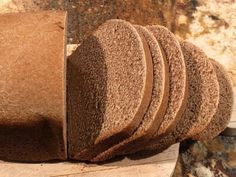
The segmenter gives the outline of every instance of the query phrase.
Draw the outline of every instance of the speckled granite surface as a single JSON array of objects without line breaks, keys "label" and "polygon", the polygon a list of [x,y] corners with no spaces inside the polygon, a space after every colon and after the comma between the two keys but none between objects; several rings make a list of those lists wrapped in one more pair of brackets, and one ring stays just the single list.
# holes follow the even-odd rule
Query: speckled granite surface
[{"label": "speckled granite surface", "polygon": [[[45,10],[52,9],[63,9],[68,11],[69,17],[69,24],[68,43],[79,43],[85,39],[96,27],[108,19],[115,18],[127,19],[133,23],[145,25],[150,24],[160,24],[166,26],[173,32],[180,37],[191,41],[203,49],[210,57],[214,58],[220,62],[227,68],[233,79],[236,87],[236,0],[166,0],[153,1],[147,0],[117,0],[115,1],[105,0],[17,0],[0,0],[0,13],[27,11],[36,11],[41,9]],[[205,142],[197,142],[187,141],[181,144],[179,159],[173,177],[179,177],[185,176],[194,177],[223,177],[227,176],[236,177],[236,137],[229,137],[219,136],[213,140]]]},{"label": "speckled granite surface", "polygon": [[235,177],[236,175],[236,137],[227,137],[219,136],[213,140],[205,142],[184,141],[181,145],[180,150],[180,154],[174,175],[172,176],[177,177],[185,176],[192,177],[228,177],[226,176]]}]

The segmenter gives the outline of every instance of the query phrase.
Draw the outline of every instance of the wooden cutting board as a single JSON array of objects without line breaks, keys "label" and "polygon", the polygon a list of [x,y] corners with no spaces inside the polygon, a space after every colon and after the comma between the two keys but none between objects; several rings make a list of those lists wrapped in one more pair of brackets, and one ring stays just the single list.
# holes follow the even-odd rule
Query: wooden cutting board
[{"label": "wooden cutting board", "polygon": [[66,177],[122,177],[154,177],[158,176],[165,177],[170,177],[174,171],[178,156],[179,152],[179,144],[174,144],[169,148],[165,151],[159,154],[154,155],[150,157],[137,159],[133,160],[128,158],[127,157],[121,160],[117,160],[113,162],[107,163],[102,165],[73,162],[65,162],[43,163],[16,163],[6,162],[0,161],[0,176],[3,177],[51,177],[59,177],[57,176]]}]

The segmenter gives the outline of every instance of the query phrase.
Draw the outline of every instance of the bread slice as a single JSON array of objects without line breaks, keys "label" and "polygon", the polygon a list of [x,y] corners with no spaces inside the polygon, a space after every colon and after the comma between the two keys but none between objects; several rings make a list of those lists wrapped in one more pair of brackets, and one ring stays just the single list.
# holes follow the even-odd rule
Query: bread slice
[{"label": "bread slice", "polygon": [[173,34],[166,28],[162,26],[156,26],[147,26],[147,29],[152,32],[162,48],[166,56],[166,59],[169,66],[169,75],[170,85],[169,96],[168,107],[166,113],[159,129],[156,130],[156,133],[153,139],[159,139],[160,136],[164,136],[173,129],[176,125],[182,114],[186,104],[187,96],[186,92],[187,88],[186,68],[183,55],[179,43]]},{"label": "bread slice", "polygon": [[[195,75],[193,79],[190,78],[189,81],[190,93],[191,97],[189,99],[187,107],[183,115],[183,119],[179,123],[177,129],[178,139],[183,140],[191,137],[201,132],[205,127],[211,120],[216,112],[219,102],[219,85],[216,73],[210,61],[202,50],[196,46],[188,42],[180,42],[181,46],[187,65],[190,65],[190,69],[193,75]],[[191,60],[188,58],[192,59],[191,63],[187,63]]]},{"label": "bread slice", "polygon": [[99,154],[90,161],[94,162],[103,161],[111,158],[122,153],[127,153],[138,147],[143,145],[149,140],[159,127],[162,121],[167,107],[168,99],[169,87],[168,66],[157,41],[153,35],[145,27],[134,25],[139,34],[144,36],[148,44],[151,54],[153,62],[153,66],[154,76],[152,94],[151,101],[148,109],[141,123],[135,132],[129,137],[123,141],[113,146],[107,150]]},{"label": "bread slice", "polygon": [[175,128],[183,113],[185,109],[187,103],[188,91],[187,74],[188,75],[184,57],[182,52],[181,47],[178,41],[175,37],[169,30],[164,27],[155,25],[156,26],[147,26],[147,29],[152,32],[162,48],[165,54],[167,62],[169,66],[169,83],[170,81],[169,96],[168,107],[165,115],[161,124],[160,128],[156,130],[156,132],[154,135],[145,146],[140,146],[136,151],[140,150],[149,151],[159,151],[160,149],[164,149],[175,142],[175,138],[171,132],[175,130]]},{"label": "bread slice", "polygon": [[232,112],[234,98],[233,95],[233,89],[232,83],[230,79],[230,77],[227,72],[222,65],[217,62],[213,60],[211,60],[211,61],[216,72],[219,84],[220,92],[219,104],[217,110],[215,114],[208,125],[205,127],[203,131],[198,134],[193,136],[192,139],[197,140],[202,140],[200,141],[212,139],[221,133],[227,126],[230,120]]},{"label": "bread slice", "polygon": [[71,159],[88,160],[122,140],[130,136],[140,123],[147,109],[151,99],[151,95],[153,84],[153,66],[150,52],[144,38],[138,34],[137,30],[129,23],[122,20],[109,20],[103,24],[85,41],[81,45],[68,59],[68,122],[69,156]]},{"label": "bread slice", "polygon": [[216,112],[219,100],[219,84],[217,78],[216,73],[211,63],[203,51],[194,45],[188,42],[180,41],[181,48],[183,52],[186,64],[187,69],[188,87],[188,99],[186,108],[182,116],[174,130],[164,137],[159,139],[150,141],[150,145],[145,147],[145,151],[152,151],[154,150],[158,152],[163,150],[175,143],[191,137],[201,132],[205,127],[211,120]]},{"label": "bread slice", "polygon": [[66,12],[43,12],[6,14],[0,15],[0,71],[1,75],[0,88],[0,159],[18,161],[43,161],[55,159],[67,159],[66,141],[66,96],[65,74],[66,70],[65,59],[65,47],[66,39],[65,35],[66,27]]}]

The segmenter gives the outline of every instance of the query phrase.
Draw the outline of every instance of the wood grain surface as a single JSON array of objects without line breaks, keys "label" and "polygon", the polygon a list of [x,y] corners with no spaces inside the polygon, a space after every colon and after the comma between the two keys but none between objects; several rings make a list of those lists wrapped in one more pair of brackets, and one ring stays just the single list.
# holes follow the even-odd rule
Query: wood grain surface
[{"label": "wood grain surface", "polygon": [[157,176],[166,177],[170,177],[174,170],[177,160],[179,152],[179,144],[174,144],[169,148],[165,151],[159,154],[154,155],[150,157],[133,160],[126,157],[122,160],[118,160],[100,165],[94,164],[90,164],[75,162],[66,162],[44,163],[20,163],[6,162],[0,161],[0,176],[9,177],[37,177],[54,177],[58,176],[69,177],[94,177],[92,176],[101,177],[127,177],[153,177]]}]

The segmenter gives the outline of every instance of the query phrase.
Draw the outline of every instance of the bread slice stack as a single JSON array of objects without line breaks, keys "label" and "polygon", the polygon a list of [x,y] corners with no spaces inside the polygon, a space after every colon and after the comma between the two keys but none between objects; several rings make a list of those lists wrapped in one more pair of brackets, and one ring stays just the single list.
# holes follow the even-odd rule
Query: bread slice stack
[{"label": "bread slice stack", "polygon": [[233,101],[233,95],[231,82],[227,73],[219,63],[209,59],[201,49],[187,41],[178,40],[169,30],[161,26],[145,26],[133,25],[123,20],[109,20],[103,24],[86,40],[76,50],[68,59],[68,148],[69,158],[84,161],[101,162],[117,156],[142,151],[160,152],[176,142],[180,142],[186,139],[203,140],[213,138],[226,128],[231,116]]},{"label": "bread slice stack", "polygon": [[139,126],[151,100],[153,84],[153,64],[151,54],[146,40],[143,34],[137,31],[133,25],[121,20],[110,20],[98,28],[96,32],[85,41],[72,55],[68,60],[68,125],[69,151],[69,157],[82,160],[88,160],[117,143],[131,136],[137,127]]}]

